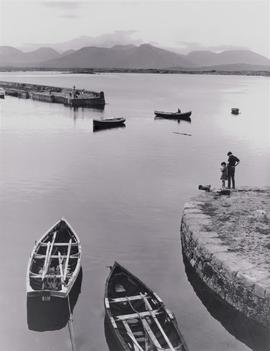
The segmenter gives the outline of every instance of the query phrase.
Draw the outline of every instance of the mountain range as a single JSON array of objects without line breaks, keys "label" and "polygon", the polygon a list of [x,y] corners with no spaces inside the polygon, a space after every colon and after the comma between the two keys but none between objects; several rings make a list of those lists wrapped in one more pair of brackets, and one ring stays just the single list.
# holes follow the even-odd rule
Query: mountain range
[{"label": "mountain range", "polygon": [[49,47],[44,47],[28,52],[24,52],[16,48],[8,46],[0,46],[0,67],[4,68],[24,68],[73,69],[77,68],[110,69],[183,69],[187,68],[192,69],[196,69],[200,67],[218,67],[220,64],[225,70],[227,65],[231,66],[235,65],[240,69],[248,66],[250,70],[254,66],[256,70],[261,66],[270,68],[270,59],[265,57],[250,50],[228,50],[218,53],[212,52],[207,50],[193,51],[186,55],[180,54],[148,44],[137,45],[116,45],[112,47],[98,47],[94,46],[81,48],[77,50],[71,49],[61,53]]}]

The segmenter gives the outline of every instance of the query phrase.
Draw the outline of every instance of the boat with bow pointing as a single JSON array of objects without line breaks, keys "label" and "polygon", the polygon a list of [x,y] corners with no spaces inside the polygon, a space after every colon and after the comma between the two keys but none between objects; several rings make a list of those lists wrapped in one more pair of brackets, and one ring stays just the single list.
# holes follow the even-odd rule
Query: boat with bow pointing
[{"label": "boat with bow pointing", "polygon": [[128,351],[187,351],[188,349],[183,337],[178,327],[177,322],[172,312],[168,310],[158,295],[151,290],[141,281],[119,264],[115,262],[107,279],[105,290],[105,309],[106,317],[112,333],[114,334],[119,350]]},{"label": "boat with bow pointing", "polygon": [[79,273],[81,265],[81,245],[77,235],[70,225],[65,219],[60,219],[52,228],[47,231],[35,245],[29,259],[26,281],[27,297],[36,296],[40,296],[43,301],[50,301],[51,296],[55,297],[66,298],[68,295]]}]

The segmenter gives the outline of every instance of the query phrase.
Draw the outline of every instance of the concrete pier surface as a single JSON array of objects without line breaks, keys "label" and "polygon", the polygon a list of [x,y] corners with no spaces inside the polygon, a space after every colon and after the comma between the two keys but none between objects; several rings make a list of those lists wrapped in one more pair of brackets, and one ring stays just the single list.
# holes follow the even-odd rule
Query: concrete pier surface
[{"label": "concrete pier surface", "polygon": [[181,236],[183,252],[188,261],[198,275],[210,289],[226,302],[262,327],[270,329],[270,188],[252,188],[244,187],[230,192],[230,195],[221,195],[215,191],[201,193],[185,205],[182,218],[181,229]]},{"label": "concrete pier surface", "polygon": [[15,82],[0,81],[0,88],[4,89],[6,95],[22,98],[28,99],[29,98],[40,101],[54,103],[60,103],[72,107],[90,107],[99,108],[103,109],[105,104],[105,97],[103,91],[99,92],[89,91],[84,89],[70,88],[59,87],[34,84],[27,83]]}]

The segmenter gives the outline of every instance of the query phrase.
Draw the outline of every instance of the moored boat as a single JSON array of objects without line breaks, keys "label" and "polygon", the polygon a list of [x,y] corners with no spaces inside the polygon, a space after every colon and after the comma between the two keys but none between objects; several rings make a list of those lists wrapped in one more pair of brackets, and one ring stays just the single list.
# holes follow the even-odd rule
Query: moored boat
[{"label": "moored boat", "polygon": [[120,350],[127,351],[187,351],[188,349],[183,337],[178,327],[177,322],[172,312],[167,309],[158,295],[151,290],[141,281],[119,264],[115,262],[106,281],[105,294],[104,298],[106,318],[112,332],[115,336],[116,341]]},{"label": "moored boat", "polygon": [[158,111],[154,111],[156,117],[158,117],[168,119],[189,119],[192,113],[192,111],[184,112],[168,112]]},{"label": "moored boat", "polygon": [[66,298],[75,282],[80,270],[81,264],[81,247],[79,239],[77,235],[70,225],[65,219],[60,219],[52,228],[47,231],[35,245],[29,259],[26,281],[27,297],[36,296],[40,296],[43,301],[49,301],[52,295],[54,297]]},{"label": "moored boat", "polygon": [[4,89],[0,87],[0,98],[3,99],[5,98],[5,90]]},{"label": "moored boat", "polygon": [[125,123],[126,119],[124,118],[108,118],[104,119],[93,119],[93,127],[96,128],[108,128],[118,126],[123,126]]},{"label": "moored boat", "polygon": [[239,108],[231,108],[231,113],[235,115],[238,115],[239,113]]}]

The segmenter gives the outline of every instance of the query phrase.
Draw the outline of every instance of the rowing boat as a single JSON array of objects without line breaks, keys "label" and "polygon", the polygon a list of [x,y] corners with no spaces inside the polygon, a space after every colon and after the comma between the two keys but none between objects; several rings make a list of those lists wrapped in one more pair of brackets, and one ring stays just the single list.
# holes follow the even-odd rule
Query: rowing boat
[{"label": "rowing boat", "polygon": [[177,325],[177,322],[172,312],[167,309],[158,295],[151,290],[141,281],[119,264],[115,262],[106,281],[105,294],[104,299],[106,318],[111,330],[115,337],[119,350],[126,351],[187,351],[188,349],[181,333]]},{"label": "rowing boat", "polygon": [[93,119],[93,127],[96,128],[109,128],[117,126],[123,126],[125,123],[126,119],[124,118],[109,118],[105,119]]},{"label": "rowing boat", "polygon": [[81,264],[81,246],[77,235],[70,225],[65,219],[61,219],[51,228],[47,231],[35,245],[29,259],[26,281],[27,297],[37,296],[41,296],[42,301],[50,301],[51,296],[55,297],[66,298],[68,295],[79,273]]},{"label": "rowing boat", "polygon": [[157,118],[158,117],[168,119],[189,119],[192,113],[192,111],[184,112],[168,112],[158,111],[154,111],[154,112]]},{"label": "rowing boat", "polygon": [[0,87],[0,98],[3,99],[5,98],[5,90],[4,89]]},{"label": "rowing boat", "polygon": [[231,108],[231,113],[235,115],[238,115],[239,113],[239,108]]}]

